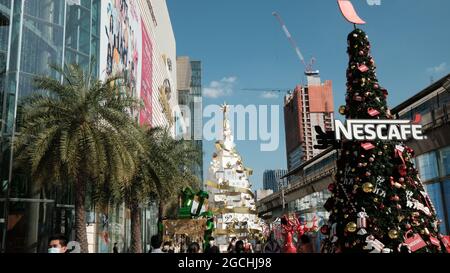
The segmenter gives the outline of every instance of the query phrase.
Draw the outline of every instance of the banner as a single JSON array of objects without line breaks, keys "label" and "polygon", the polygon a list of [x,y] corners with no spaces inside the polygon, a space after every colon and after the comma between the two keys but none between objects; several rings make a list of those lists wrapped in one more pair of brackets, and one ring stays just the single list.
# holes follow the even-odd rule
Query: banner
[{"label": "banner", "polygon": [[101,26],[100,49],[100,72],[103,79],[119,74],[123,75],[124,81],[120,84],[124,87],[120,91],[136,97],[140,96],[142,65],[142,35],[140,14],[135,1],[127,0],[115,1],[117,0],[103,0],[101,3]]},{"label": "banner", "polygon": [[152,59],[153,57],[153,45],[144,22],[145,21],[141,21],[142,29],[142,76],[140,96],[143,101],[144,105],[144,109],[140,112],[140,124],[145,125],[152,126],[152,87],[153,65]]}]

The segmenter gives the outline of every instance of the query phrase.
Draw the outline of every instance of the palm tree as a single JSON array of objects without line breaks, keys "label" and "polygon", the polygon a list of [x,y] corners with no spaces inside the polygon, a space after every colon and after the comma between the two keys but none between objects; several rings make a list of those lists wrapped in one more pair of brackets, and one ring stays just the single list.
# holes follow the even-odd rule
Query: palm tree
[{"label": "palm tree", "polygon": [[130,250],[134,253],[142,252],[140,210],[139,205],[144,204],[148,204],[150,196],[155,194],[159,198],[160,208],[176,196],[180,189],[188,185],[198,182],[186,166],[201,160],[201,154],[197,148],[182,140],[176,140],[171,137],[168,130],[159,128],[153,128],[144,132],[145,138],[146,151],[139,156],[140,163],[130,186],[122,190],[125,194],[126,204],[130,210],[131,222],[131,243]]},{"label": "palm tree", "polygon": [[83,253],[88,253],[85,206],[86,188],[93,185],[100,187],[105,184],[120,180],[122,184],[127,185],[136,169],[136,152],[142,153],[143,149],[140,132],[130,114],[139,107],[139,102],[125,94],[119,94],[117,90],[120,77],[111,77],[103,82],[95,79],[92,75],[84,72],[79,65],[68,65],[66,69],[51,67],[63,76],[63,82],[50,77],[43,76],[35,79],[36,88],[45,92],[40,92],[23,100],[21,113],[23,120],[16,148],[21,159],[29,168],[33,183],[40,185],[47,183],[73,183],[75,202],[75,240],[79,242]]}]

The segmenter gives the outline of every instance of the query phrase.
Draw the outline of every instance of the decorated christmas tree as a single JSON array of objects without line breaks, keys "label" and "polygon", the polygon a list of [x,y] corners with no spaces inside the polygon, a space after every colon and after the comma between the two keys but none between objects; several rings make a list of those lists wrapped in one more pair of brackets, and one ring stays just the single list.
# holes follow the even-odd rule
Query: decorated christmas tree
[{"label": "decorated christmas tree", "polygon": [[229,106],[223,105],[223,139],[216,142],[216,151],[213,156],[208,174],[208,180],[206,184],[207,190],[209,194],[209,208],[213,211],[215,220],[215,228],[213,235],[222,251],[226,251],[231,238],[246,239],[251,239],[260,236],[263,230],[264,224],[262,220],[258,218],[255,201],[249,178],[252,174],[252,170],[244,166],[243,161],[236,149],[230,123],[227,116]]},{"label": "decorated christmas tree", "polygon": [[[417,252],[434,253],[443,252],[446,244],[439,232],[439,224],[434,207],[421,182],[420,176],[413,163],[414,151],[399,141],[376,139],[372,141],[345,140],[342,143],[337,164],[337,172],[334,183],[329,186],[332,196],[324,206],[331,214],[328,225],[322,226],[322,233],[329,235],[324,248],[326,252],[364,252],[379,253],[402,252]],[[394,119],[387,105],[388,92],[378,82],[375,62],[371,55],[371,45],[367,35],[360,29],[356,29],[348,35],[349,66],[347,72],[347,85],[346,106],[340,107],[340,113],[346,116],[347,120],[385,120]]]}]

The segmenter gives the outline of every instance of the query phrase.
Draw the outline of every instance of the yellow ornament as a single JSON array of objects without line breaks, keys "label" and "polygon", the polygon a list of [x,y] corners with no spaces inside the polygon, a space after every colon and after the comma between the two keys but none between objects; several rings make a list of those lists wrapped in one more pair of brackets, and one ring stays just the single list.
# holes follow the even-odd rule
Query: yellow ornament
[{"label": "yellow ornament", "polygon": [[364,184],[363,185],[362,187],[364,192],[366,193],[370,193],[374,191],[374,185],[371,183],[368,182]]},{"label": "yellow ornament", "polygon": [[341,115],[345,115],[346,111],[346,106],[340,106],[339,111],[339,112]]},{"label": "yellow ornament", "polygon": [[398,231],[394,229],[393,229],[389,231],[388,234],[391,239],[397,239],[399,235]]},{"label": "yellow ornament", "polygon": [[346,226],[346,228],[345,228],[347,232],[353,233],[356,232],[357,228],[357,227],[356,223],[352,222],[349,222]]},{"label": "yellow ornament", "polygon": [[348,214],[344,214],[344,218],[346,219],[350,216]]}]

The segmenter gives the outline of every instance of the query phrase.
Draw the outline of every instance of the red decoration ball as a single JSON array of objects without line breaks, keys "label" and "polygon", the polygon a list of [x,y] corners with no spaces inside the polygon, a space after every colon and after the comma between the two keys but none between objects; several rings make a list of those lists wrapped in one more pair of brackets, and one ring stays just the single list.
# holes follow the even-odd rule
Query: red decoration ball
[{"label": "red decoration ball", "polygon": [[331,183],[330,185],[329,183],[328,189],[330,192],[334,192],[336,187],[336,184],[335,183]]},{"label": "red decoration ball", "polygon": [[380,87],[378,86],[380,85],[376,84],[374,86],[375,89],[378,89]]},{"label": "red decoration ball", "polygon": [[324,235],[328,235],[330,233],[330,229],[328,225],[325,225],[321,227],[320,232]]}]

